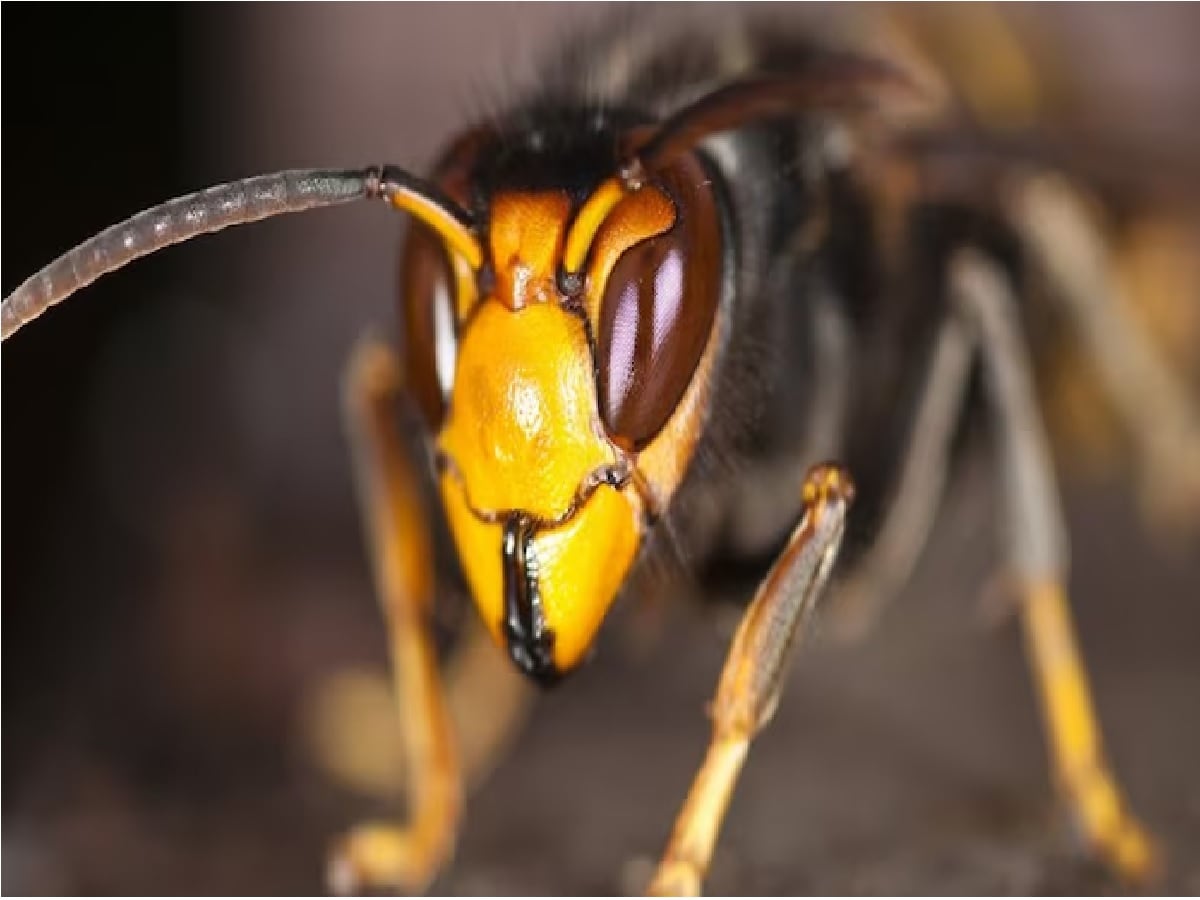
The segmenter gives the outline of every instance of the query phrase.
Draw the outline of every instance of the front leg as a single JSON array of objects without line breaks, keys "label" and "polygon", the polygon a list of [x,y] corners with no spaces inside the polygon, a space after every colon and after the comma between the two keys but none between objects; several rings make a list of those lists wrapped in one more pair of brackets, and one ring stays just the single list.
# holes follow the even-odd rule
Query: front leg
[{"label": "front leg", "polygon": [[827,464],[810,469],[803,487],[804,513],[782,554],[768,574],[743,617],[728,654],[710,711],[714,731],[708,752],[679,815],[667,848],[648,890],[651,895],[697,895],[708,868],[722,821],[753,737],[768,723],[778,703],[792,646],[827,579],[841,542],[847,509],[853,498],[853,483],[843,468]]},{"label": "front leg", "polygon": [[340,893],[358,893],[371,888],[421,892],[452,854],[462,802],[462,782],[451,723],[429,626],[434,589],[430,540],[414,474],[394,422],[401,384],[400,368],[392,352],[381,343],[365,342],[356,349],[345,386],[344,403],[361,508],[368,534],[377,589],[387,626],[396,700],[404,722],[402,747],[409,774],[409,820],[406,824],[370,823],[357,827],[342,840],[330,860],[330,888]]}]

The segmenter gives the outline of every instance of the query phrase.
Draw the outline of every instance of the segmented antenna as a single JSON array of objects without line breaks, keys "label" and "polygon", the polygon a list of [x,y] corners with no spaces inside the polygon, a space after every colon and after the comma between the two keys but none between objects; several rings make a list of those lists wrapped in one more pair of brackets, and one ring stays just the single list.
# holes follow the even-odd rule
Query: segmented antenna
[{"label": "segmented antenna", "polygon": [[382,196],[380,168],[341,171],[295,170],[253,177],[220,185],[167,202],[140,213],[100,233],[54,260],[5,298],[0,309],[0,338],[7,339],[23,326],[96,279],[146,255],[197,236],[279,215]]},{"label": "segmented antenna", "polygon": [[[717,89],[675,112],[659,125],[658,132],[636,153],[636,162],[650,168],[662,166],[711,135],[774,117],[794,118],[803,113],[839,113],[878,106],[890,90],[893,100],[900,95],[915,103],[922,100],[920,87],[905,73],[886,62],[849,55],[831,54],[796,72],[753,77],[731,83]],[[638,172],[632,170],[625,178],[636,180]]]}]

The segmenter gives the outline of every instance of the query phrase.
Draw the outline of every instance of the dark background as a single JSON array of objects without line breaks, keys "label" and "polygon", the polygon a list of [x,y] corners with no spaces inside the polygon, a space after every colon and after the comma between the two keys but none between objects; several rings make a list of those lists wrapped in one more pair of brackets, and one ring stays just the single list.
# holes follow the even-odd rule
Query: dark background
[{"label": "dark background", "polygon": [[[4,666],[3,890],[10,892],[270,893],[319,891],[324,846],[344,827],[381,807],[331,784],[298,739],[298,709],[321,678],[346,663],[382,664],[383,649],[359,535],[337,409],[338,372],[353,340],[365,327],[391,333],[397,219],[381,209],[342,209],[230,232],[154,257],[98,284],[3,347]],[[4,7],[4,291],[64,249],[142,207],[213,182],[284,167],[393,161],[419,167],[472,112],[529,78],[536,53],[595,10],[564,6],[163,7]],[[976,468],[952,499],[916,583],[874,635],[853,648],[818,639],[799,661],[779,716],[753,752],[714,865],[714,892],[946,892],[1115,891],[1103,875],[1077,860],[1052,804],[1036,717],[1013,623],[985,626],[976,598],[994,560],[986,470]],[[456,864],[436,887],[447,892],[615,892],[638,887],[646,861],[660,851],[707,735],[702,709],[719,669],[730,618],[672,609],[652,650],[617,623],[604,634],[599,660],[541,703],[511,757],[471,801]],[[1152,543],[1125,488],[1067,478],[1076,602],[1112,755],[1138,806],[1174,852],[1169,890],[1200,892],[1194,848],[1200,845],[1200,618],[1196,545]],[[1067,41],[1096,96],[1079,121],[1188,148],[1200,99],[1195,13],[1124,9],[1024,12],[1038,37]]]}]

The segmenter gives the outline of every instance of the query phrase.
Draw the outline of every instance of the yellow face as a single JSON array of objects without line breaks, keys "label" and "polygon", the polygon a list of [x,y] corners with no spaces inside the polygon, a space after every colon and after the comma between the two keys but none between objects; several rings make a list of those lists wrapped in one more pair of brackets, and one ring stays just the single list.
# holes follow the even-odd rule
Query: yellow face
[{"label": "yellow face", "polygon": [[[633,488],[602,484],[578,505],[576,499],[601,472],[618,470],[621,455],[604,439],[596,409],[594,382],[582,323],[556,304],[539,303],[514,312],[491,297],[482,303],[460,346],[453,399],[438,446],[449,462],[441,476],[442,494],[460,557],[479,609],[498,639],[507,642],[511,628],[505,595],[527,594],[527,585],[504,584],[536,568],[536,592],[544,629],[555,635],[549,650],[556,671],[566,671],[580,660],[631,564],[640,543],[642,504]],[[517,560],[505,563],[502,547],[507,517],[520,512],[547,524],[527,536],[524,571],[511,570]],[[533,598],[523,595],[514,601],[533,604]]]},{"label": "yellow face", "polygon": [[[587,287],[573,303],[562,297],[557,280],[571,218],[570,199],[560,191],[500,194],[491,200],[487,251],[494,273],[490,292],[465,296],[461,277],[453,314],[458,321],[453,370],[435,443],[440,492],[458,554],[479,611],[497,641],[524,672],[547,682],[580,664],[637,557],[647,525],[676,488],[695,446],[714,341],[710,340],[691,385],[656,438],[636,451],[612,441],[605,427],[598,396],[595,342],[603,284],[626,248],[669,230],[677,215],[665,193],[649,187],[622,199],[597,231],[588,256]],[[462,272],[461,259],[450,270]]]}]

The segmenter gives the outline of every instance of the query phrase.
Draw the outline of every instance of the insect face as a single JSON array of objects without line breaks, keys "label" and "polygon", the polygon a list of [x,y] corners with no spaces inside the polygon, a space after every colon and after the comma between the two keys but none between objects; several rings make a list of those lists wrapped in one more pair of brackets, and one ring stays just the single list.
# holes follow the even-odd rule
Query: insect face
[{"label": "insect face", "polygon": [[[716,318],[721,280],[721,227],[711,186],[698,159],[689,156],[632,188],[614,176],[619,162],[613,133],[589,132],[586,142],[526,144],[516,151],[484,142],[473,162],[452,150],[439,183],[460,202],[473,202],[472,217],[480,223],[480,267],[438,241],[432,229],[416,226],[406,245],[402,304],[409,337],[409,375],[433,438],[443,503],[464,571],[484,621],[520,669],[548,682],[580,663],[640,549],[645,529],[677,487],[700,432],[703,395],[717,345]],[[580,179],[579,158],[595,161]]]}]

